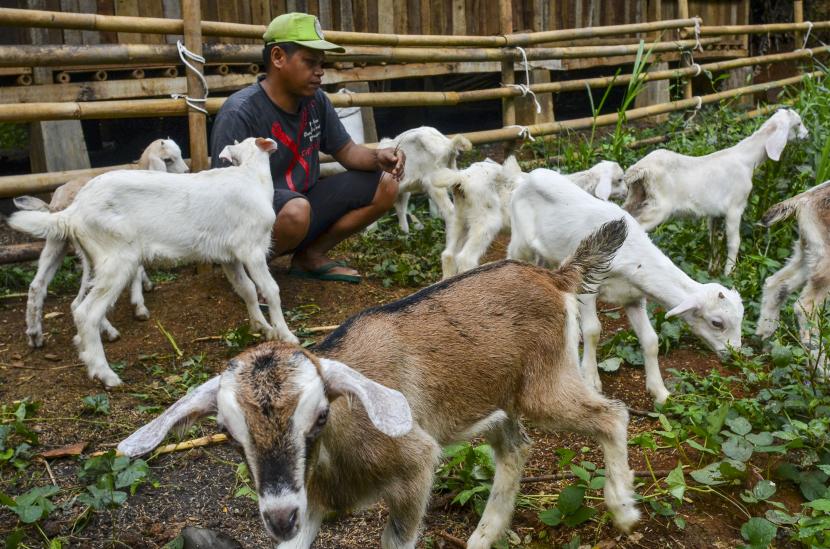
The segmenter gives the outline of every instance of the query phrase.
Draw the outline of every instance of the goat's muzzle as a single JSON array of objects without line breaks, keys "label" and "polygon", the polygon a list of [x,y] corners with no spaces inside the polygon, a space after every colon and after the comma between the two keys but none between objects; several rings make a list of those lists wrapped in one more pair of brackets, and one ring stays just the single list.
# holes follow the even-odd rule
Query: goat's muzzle
[{"label": "goat's muzzle", "polygon": [[299,511],[299,507],[287,507],[279,509],[269,510],[262,512],[263,521],[270,536],[277,542],[284,542],[293,538],[297,533],[299,529],[298,517]]}]

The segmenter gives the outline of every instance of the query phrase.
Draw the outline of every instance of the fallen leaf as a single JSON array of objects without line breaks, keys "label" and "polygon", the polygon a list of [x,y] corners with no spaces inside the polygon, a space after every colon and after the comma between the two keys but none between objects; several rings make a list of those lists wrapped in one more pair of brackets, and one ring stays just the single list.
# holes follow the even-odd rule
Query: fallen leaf
[{"label": "fallen leaf", "polygon": [[54,311],[44,314],[43,318],[45,319],[49,319],[56,318],[62,316],[63,316],[64,312]]},{"label": "fallen leaf", "polygon": [[42,356],[46,359],[54,362],[58,362],[62,359],[57,355],[49,353],[47,353]]},{"label": "fallen leaf", "polygon": [[55,458],[80,455],[86,447],[88,443],[86,441],[77,443],[45,451],[38,454],[43,458]]}]

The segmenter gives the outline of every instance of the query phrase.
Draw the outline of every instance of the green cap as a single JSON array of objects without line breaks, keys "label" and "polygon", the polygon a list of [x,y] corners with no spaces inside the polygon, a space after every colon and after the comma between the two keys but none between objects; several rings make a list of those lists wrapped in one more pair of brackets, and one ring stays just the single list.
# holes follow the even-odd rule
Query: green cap
[{"label": "green cap", "polygon": [[345,52],[344,48],[325,40],[319,20],[313,15],[302,13],[293,12],[280,15],[272,20],[263,35],[266,44],[286,42],[294,43],[312,49],[330,51],[341,53]]}]

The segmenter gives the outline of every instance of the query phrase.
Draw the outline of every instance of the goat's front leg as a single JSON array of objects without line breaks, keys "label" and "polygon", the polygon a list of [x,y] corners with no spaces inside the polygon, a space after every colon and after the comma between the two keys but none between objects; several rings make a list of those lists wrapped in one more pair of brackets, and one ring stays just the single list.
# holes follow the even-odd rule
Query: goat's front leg
[{"label": "goat's front leg", "polygon": [[139,266],[131,282],[130,295],[130,301],[134,308],[134,318],[141,320],[147,320],[149,317],[149,312],[145,305],[143,295],[143,284],[144,270],[142,266]]},{"label": "goat's front leg", "polygon": [[29,287],[27,304],[26,317],[27,328],[26,332],[29,346],[36,348],[43,346],[42,319],[44,302],[47,294],[48,286],[60,267],[63,259],[68,251],[68,243],[64,240],[48,238],[40,255],[36,274]]},{"label": "goat's front leg", "polygon": [[780,309],[789,294],[802,288],[806,281],[807,269],[803,259],[803,253],[800,245],[796,245],[794,253],[784,267],[766,279],[764,287],[760,310],[760,316],[757,322],[756,335],[764,339],[771,337],[777,328],[779,323]]},{"label": "goat's front leg", "polygon": [[482,516],[475,530],[467,542],[467,549],[488,549],[503,536],[510,523],[515,504],[515,499],[519,490],[522,471],[530,444],[529,440],[523,431],[519,422],[506,417],[499,425],[486,434],[486,438],[493,448],[495,456],[495,473],[490,494]]},{"label": "goat's front leg", "polygon": [[410,476],[396,481],[393,486],[388,487],[384,499],[389,509],[388,520],[381,537],[381,549],[415,549],[419,530],[431,492],[433,477],[432,461],[417,465],[414,470],[410,469]]},{"label": "goat's front leg", "polygon": [[309,502],[306,512],[301,521],[299,530],[295,537],[290,540],[277,545],[275,549],[306,549],[310,548],[319,531],[324,513]]},{"label": "goat's front leg", "polygon": [[725,228],[727,244],[727,256],[724,269],[724,275],[729,275],[733,271],[735,267],[741,241],[740,234],[740,224],[743,210],[737,212],[731,211],[727,213],[725,223]]},{"label": "goat's front leg", "polygon": [[263,295],[268,305],[270,320],[269,331],[273,333],[267,339],[278,339],[290,343],[299,344],[299,340],[289,329],[282,313],[278,285],[269,272],[265,253],[258,254],[254,253],[245,258],[244,265],[254,283]]},{"label": "goat's front leg", "polygon": [[597,356],[597,349],[601,332],[601,325],[597,313],[596,303],[597,299],[596,294],[583,294],[578,297],[580,324],[583,342],[582,374],[586,381],[598,391],[602,391],[602,384],[598,373]]},{"label": "goat's front leg", "polygon": [[644,357],[647,390],[654,397],[656,404],[663,404],[670,394],[665,386],[660,372],[658,360],[659,341],[648,317],[646,306],[646,301],[643,297],[635,303],[624,307],[630,324],[638,338]]}]

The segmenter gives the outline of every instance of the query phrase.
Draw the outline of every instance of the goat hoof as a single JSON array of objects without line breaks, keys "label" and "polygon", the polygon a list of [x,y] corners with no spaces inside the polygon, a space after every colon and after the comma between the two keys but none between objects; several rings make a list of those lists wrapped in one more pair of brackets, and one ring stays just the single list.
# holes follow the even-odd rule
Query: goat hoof
[{"label": "goat hoof", "polygon": [[658,390],[650,391],[654,396],[655,404],[663,406],[671,393],[664,388]]},{"label": "goat hoof", "polygon": [[38,333],[36,334],[27,334],[28,345],[33,348],[39,348],[43,347],[44,343],[44,338],[42,333]]},{"label": "goat hoof", "polygon": [[154,289],[154,285],[151,281],[147,280],[142,282],[142,287],[145,292],[149,292],[153,290]]},{"label": "goat hoof", "polygon": [[145,321],[149,319],[150,315],[149,311],[146,307],[142,306],[143,307],[136,307],[134,313],[134,317],[136,320]]},{"label": "goat hoof", "polygon": [[98,379],[104,384],[106,388],[113,388],[118,386],[123,383],[119,376],[115,372],[110,371],[99,375],[94,376]]},{"label": "goat hoof", "polygon": [[105,335],[108,341],[111,342],[117,341],[120,337],[120,332],[113,328],[105,330],[104,331]]},{"label": "goat hoof", "polygon": [[616,509],[612,510],[612,519],[615,526],[621,531],[628,534],[640,520],[640,511],[635,507],[633,502]]}]

